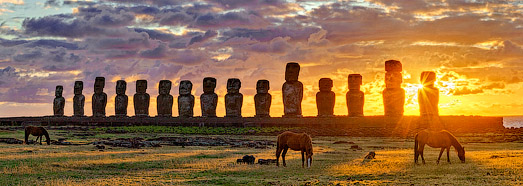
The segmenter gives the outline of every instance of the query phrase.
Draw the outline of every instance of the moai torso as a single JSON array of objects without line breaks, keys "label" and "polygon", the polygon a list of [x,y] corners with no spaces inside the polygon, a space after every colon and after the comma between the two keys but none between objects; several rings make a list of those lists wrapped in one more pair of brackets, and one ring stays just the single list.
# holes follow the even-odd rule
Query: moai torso
[{"label": "moai torso", "polygon": [[218,99],[218,96],[214,91],[216,87],[216,79],[211,77],[207,77],[203,79],[203,89],[204,93],[200,96],[200,101],[201,107],[202,117],[216,117],[216,111]]},{"label": "moai torso", "polygon": [[418,100],[419,104],[420,114],[422,117],[429,116],[438,116],[439,114],[438,104],[439,100],[439,89],[433,86],[436,79],[436,76],[434,72],[430,71],[424,71],[421,75],[420,80],[423,86],[423,87],[418,90]]},{"label": "moai torso", "polygon": [[225,96],[226,113],[226,117],[241,117],[241,110],[243,102],[243,96],[239,91],[241,87],[241,83],[239,79],[234,78],[230,78],[227,82],[227,93]]},{"label": "moai torso", "polygon": [[57,85],[55,91],[55,97],[53,103],[53,110],[54,116],[64,116],[64,111],[65,101],[64,97],[62,97],[63,90],[63,86],[59,85]]},{"label": "moai torso", "polygon": [[349,90],[346,95],[346,100],[348,111],[348,116],[351,117],[359,117],[364,115],[363,109],[364,103],[364,92],[360,90],[360,87],[362,83],[362,76],[359,74],[349,74],[348,78],[348,82]]},{"label": "moai torso", "polygon": [[270,89],[268,80],[258,80],[256,87],[257,89],[257,93],[254,97],[255,105],[255,110],[256,114],[255,117],[270,117],[270,109],[272,100],[272,96],[268,93],[269,88]]},{"label": "moai torso", "polygon": [[157,110],[158,116],[163,117],[170,117],[172,116],[173,96],[169,94],[172,86],[172,82],[168,80],[161,80],[159,83],[159,94],[157,97]]},{"label": "moai torso", "polygon": [[116,83],[116,92],[117,94],[115,98],[115,115],[118,116],[127,116],[128,98],[129,97],[125,94],[126,90],[126,82],[123,80],[118,80]]},{"label": "moai torso", "polygon": [[134,101],[135,116],[144,117],[149,116],[149,109],[150,97],[148,93],[146,93],[147,85],[147,81],[145,80],[137,80],[136,83],[136,92],[133,97]]},{"label": "moai torso", "polygon": [[284,117],[301,117],[302,115],[301,103],[303,98],[303,84],[298,81],[299,71],[300,71],[300,67],[298,63],[288,63],[286,67],[285,77],[286,81],[283,85],[282,89],[284,108]]},{"label": "moai torso", "polygon": [[92,97],[92,104],[93,116],[96,117],[105,117],[106,115],[106,110],[105,110],[107,102],[107,94],[103,92],[103,89],[105,85],[105,78],[103,77],[96,77],[95,81],[94,90],[95,92]]},{"label": "moai torso", "polygon": [[405,93],[405,89],[401,88],[402,78],[402,73],[401,75],[402,68],[402,64],[398,61],[393,60],[389,60],[385,62],[385,70],[386,68],[385,81],[386,87],[383,92],[383,96],[384,108],[385,116],[397,117],[398,116],[403,116],[404,111]]},{"label": "moai torso", "polygon": [[85,97],[82,93],[83,89],[83,82],[81,81],[75,81],[74,88],[73,107],[73,116],[84,116],[84,109],[85,101]]},{"label": "moai torso", "polygon": [[185,80],[180,82],[179,92],[178,101],[178,107],[179,117],[193,117],[194,103],[194,99],[195,99],[193,95],[191,95],[192,88],[192,84],[189,80]]},{"label": "moai torso", "polygon": [[335,94],[332,90],[333,85],[333,81],[329,78],[321,78],[319,81],[319,87],[320,91],[316,95],[316,101],[318,113],[318,116],[322,117],[329,116],[334,116],[333,112],[335,103]]}]

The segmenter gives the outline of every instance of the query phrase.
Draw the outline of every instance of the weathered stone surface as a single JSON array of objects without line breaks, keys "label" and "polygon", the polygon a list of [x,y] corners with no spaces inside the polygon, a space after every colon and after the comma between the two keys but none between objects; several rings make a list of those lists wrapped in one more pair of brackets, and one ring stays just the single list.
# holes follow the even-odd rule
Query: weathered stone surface
[{"label": "weathered stone surface", "polygon": [[104,117],[106,116],[106,112],[107,98],[107,94],[103,92],[103,89],[105,85],[105,78],[103,77],[96,77],[94,87],[94,93],[92,97],[92,108],[93,116],[96,117]]},{"label": "weathered stone surface", "polygon": [[241,82],[239,79],[235,78],[229,78],[227,82],[227,93],[225,96],[226,113],[226,117],[242,117],[241,112],[241,110],[243,102],[243,96],[239,91],[241,87]]},{"label": "weathered stone surface", "polygon": [[73,108],[73,116],[84,116],[84,109],[85,101],[85,97],[82,93],[83,89],[83,82],[81,81],[75,81],[74,86]]},{"label": "weathered stone surface", "polygon": [[270,90],[269,81],[267,80],[258,80],[256,85],[257,93],[254,97],[255,105],[255,110],[256,114],[255,117],[270,117],[270,109],[272,100],[272,96],[268,92],[269,88]]},{"label": "weathered stone surface", "polygon": [[286,64],[285,78],[286,82],[283,84],[282,89],[284,108],[284,117],[301,117],[302,115],[301,103],[303,98],[303,84],[298,81],[299,71],[300,71],[300,67],[298,63],[291,62]]},{"label": "weathered stone surface", "polygon": [[387,71],[385,75],[385,84],[386,88],[383,92],[383,97],[385,116],[395,117],[399,116],[403,116],[404,111],[405,93],[405,89],[401,88],[402,80],[402,76],[401,72],[402,70],[402,66],[401,62],[394,60],[389,60],[385,62],[385,70]]},{"label": "weathered stone surface", "polygon": [[171,88],[172,86],[172,82],[168,80],[161,80],[159,83],[159,94],[157,97],[157,112],[158,116],[163,117],[171,117],[172,115],[173,100],[173,96],[170,93]]},{"label": "weathered stone surface", "polygon": [[400,61],[394,60],[389,60],[385,62],[385,71],[390,72],[401,72],[402,70],[402,65]]},{"label": "weathered stone surface", "polygon": [[137,80],[136,83],[136,93],[135,93],[133,98],[134,102],[135,116],[144,117],[149,116],[149,112],[150,96],[146,91],[147,87],[147,81],[145,80]]},{"label": "weathered stone surface", "polygon": [[129,97],[125,94],[126,90],[126,82],[123,80],[118,80],[116,83],[116,94],[117,94],[115,98],[115,115],[118,116],[127,116],[128,98]]},{"label": "weathered stone surface", "polygon": [[362,76],[359,74],[349,74],[348,79],[349,90],[346,95],[346,100],[348,111],[348,116],[351,117],[359,117],[364,116],[363,108],[364,106],[364,92],[360,90],[360,88],[362,84]]},{"label": "weathered stone surface", "polygon": [[420,114],[422,117],[433,116],[438,116],[439,114],[438,104],[439,100],[439,89],[433,86],[436,79],[436,76],[434,72],[428,71],[424,71],[423,73],[422,71],[420,78],[420,82],[422,83],[423,87],[418,90],[418,98]]},{"label": "weathered stone surface", "polygon": [[322,117],[327,116],[334,116],[333,112],[335,103],[335,93],[331,90],[333,86],[333,81],[329,78],[321,78],[319,81],[319,87],[320,91],[316,94],[316,101],[318,113],[318,116]]},{"label": "weathered stone surface", "polygon": [[194,101],[195,99],[193,95],[191,95],[192,88],[192,84],[189,80],[185,80],[180,82],[179,90],[178,103],[178,107],[179,117],[193,117],[194,113],[193,114],[194,106]]},{"label": "weathered stone surface", "polygon": [[63,90],[63,86],[61,85],[57,85],[55,91],[55,97],[53,103],[53,110],[54,116],[64,116],[64,112],[65,100],[63,96],[62,97]]},{"label": "weathered stone surface", "polygon": [[211,77],[205,77],[203,80],[203,89],[204,93],[200,96],[200,101],[202,113],[202,117],[216,117],[216,111],[218,99],[218,96],[214,91],[216,87],[216,79]]}]

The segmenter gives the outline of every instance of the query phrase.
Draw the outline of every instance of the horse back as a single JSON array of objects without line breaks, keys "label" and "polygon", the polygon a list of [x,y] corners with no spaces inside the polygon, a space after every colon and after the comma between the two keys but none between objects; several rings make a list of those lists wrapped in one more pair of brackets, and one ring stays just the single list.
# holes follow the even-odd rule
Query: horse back
[{"label": "horse back", "polygon": [[307,134],[303,133],[296,133],[288,131],[286,131],[278,136],[278,142],[279,146],[283,147],[286,146],[291,149],[294,150],[298,151],[305,150],[308,143],[311,143],[310,137]]},{"label": "horse back", "polygon": [[435,131],[423,130],[418,133],[417,139],[419,143],[426,144],[431,147],[435,148],[450,147],[451,145],[451,140],[449,135],[447,134],[451,134],[449,132],[444,130],[440,131]]}]

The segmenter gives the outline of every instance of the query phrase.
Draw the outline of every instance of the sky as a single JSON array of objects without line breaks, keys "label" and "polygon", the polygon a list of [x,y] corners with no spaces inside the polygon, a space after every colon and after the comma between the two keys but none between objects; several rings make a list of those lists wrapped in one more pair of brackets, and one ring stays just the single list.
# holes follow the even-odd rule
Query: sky
[{"label": "sky", "polygon": [[[132,96],[135,92],[135,80],[148,79],[148,92],[151,96],[150,115],[156,115],[156,98],[158,94],[158,82],[165,79],[173,82],[172,95],[177,98],[180,80],[190,80],[193,84],[192,93],[195,97],[195,116],[201,115],[199,97],[203,93],[202,84],[203,77],[214,77],[218,80],[216,91],[219,97],[217,116],[225,115],[224,97],[228,78],[239,78],[243,84],[240,91],[244,95],[243,116],[253,116],[256,80],[269,79],[272,98],[271,117],[283,116],[283,108],[281,88],[284,82],[285,63],[298,62],[301,66],[299,80],[304,84],[303,116],[317,116],[315,96],[320,78],[331,78],[334,82],[333,90],[336,94],[335,115],[347,115],[345,96],[348,90],[347,78],[349,74],[361,74],[363,78],[362,90],[365,94],[364,115],[383,115],[384,62],[391,59],[402,61],[403,87],[406,91],[405,115],[419,115],[416,90],[421,87],[419,77],[422,71],[435,71],[438,79],[436,85],[440,94],[440,115],[479,115],[488,116],[523,115],[523,2],[516,0],[485,1],[473,0],[353,0],[347,1],[325,0],[109,0],[102,1],[63,0],[0,0],[0,117],[52,115],[55,85],[64,85],[65,115],[72,115],[73,81],[84,81],[85,115],[91,115],[91,101],[95,76],[106,77],[105,91],[108,96],[107,115],[114,115],[115,84],[117,80],[126,80],[129,99],[128,114],[134,115]],[[178,116],[176,98],[172,115]]]}]

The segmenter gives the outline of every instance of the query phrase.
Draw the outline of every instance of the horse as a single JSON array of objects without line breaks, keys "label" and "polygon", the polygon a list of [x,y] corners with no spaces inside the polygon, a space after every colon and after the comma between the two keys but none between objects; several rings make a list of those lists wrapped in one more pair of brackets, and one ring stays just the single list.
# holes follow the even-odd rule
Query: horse
[{"label": "horse", "polygon": [[431,147],[436,148],[441,148],[437,162],[439,164],[440,159],[445,149],[447,150],[447,162],[450,163],[449,154],[450,147],[453,146],[457,152],[458,156],[462,163],[465,163],[465,150],[457,140],[456,137],[449,132],[445,130],[437,131],[430,131],[426,129],[419,132],[415,135],[414,156],[414,160],[417,165],[418,163],[418,157],[420,154],[424,165],[425,163],[423,152],[425,144]]},{"label": "horse", "polygon": [[45,128],[41,127],[38,127],[29,126],[25,127],[25,139],[24,143],[27,144],[29,135],[37,136],[36,141],[37,143],[39,138],[40,138],[40,145],[42,145],[41,140],[42,142],[42,136],[45,135],[47,144],[50,145],[50,138],[48,133]]},{"label": "horse", "polygon": [[276,158],[276,165],[279,166],[279,160],[280,154],[283,151],[282,157],[283,161],[283,166],[286,167],[285,156],[289,148],[296,151],[301,151],[302,159],[302,167],[304,167],[304,160],[305,162],[304,152],[306,155],[307,163],[307,167],[310,168],[312,161],[313,150],[312,145],[312,139],[308,134],[304,133],[296,133],[287,131],[278,135],[277,143]]}]

